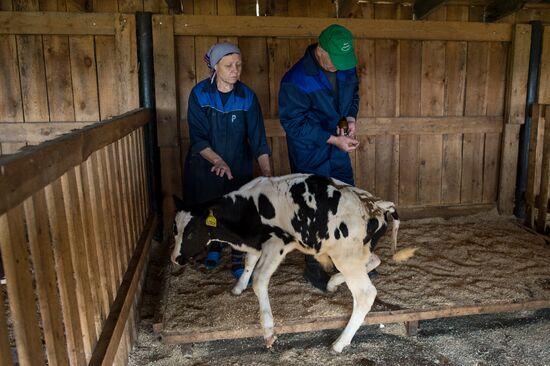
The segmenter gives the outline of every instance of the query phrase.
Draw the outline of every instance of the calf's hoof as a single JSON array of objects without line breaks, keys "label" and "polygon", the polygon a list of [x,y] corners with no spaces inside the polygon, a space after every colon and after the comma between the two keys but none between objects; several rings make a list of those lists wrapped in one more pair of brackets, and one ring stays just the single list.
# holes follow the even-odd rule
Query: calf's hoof
[{"label": "calf's hoof", "polygon": [[272,335],[268,337],[264,337],[267,349],[271,349],[277,338],[278,337],[274,334],[272,334]]},{"label": "calf's hoof", "polygon": [[237,286],[236,286],[232,289],[231,293],[236,296],[237,296],[241,295],[243,291],[244,290]]},{"label": "calf's hoof", "polygon": [[332,350],[336,353],[341,353],[343,349],[346,345],[342,344],[338,343],[340,342],[334,342],[332,346]]}]

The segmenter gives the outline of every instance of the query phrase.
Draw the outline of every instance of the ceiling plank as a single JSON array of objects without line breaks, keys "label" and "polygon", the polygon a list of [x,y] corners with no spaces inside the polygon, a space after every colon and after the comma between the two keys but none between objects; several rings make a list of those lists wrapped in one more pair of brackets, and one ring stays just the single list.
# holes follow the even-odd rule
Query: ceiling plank
[{"label": "ceiling plank", "polygon": [[485,22],[494,22],[502,18],[523,8],[527,0],[492,0],[487,6],[485,10],[484,18]]},{"label": "ceiling plank", "polygon": [[426,17],[430,13],[443,5],[448,1],[444,0],[419,0],[415,1],[413,7],[414,19],[420,20]]}]

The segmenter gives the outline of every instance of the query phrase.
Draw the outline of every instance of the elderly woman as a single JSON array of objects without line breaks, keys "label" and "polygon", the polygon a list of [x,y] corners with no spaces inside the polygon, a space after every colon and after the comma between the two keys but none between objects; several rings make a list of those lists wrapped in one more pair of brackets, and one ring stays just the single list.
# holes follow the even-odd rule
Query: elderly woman
[{"label": "elderly woman", "polygon": [[[263,176],[271,176],[271,168],[269,160],[270,150],[267,143],[261,109],[255,93],[248,87],[239,81],[242,67],[241,54],[239,48],[230,43],[218,43],[211,47],[205,56],[205,60],[211,72],[211,76],[197,84],[192,90],[189,98],[187,119],[189,126],[190,145],[185,164],[184,191],[184,201],[191,205],[205,202],[219,197],[238,188],[253,178],[253,159],[257,160]],[[221,244],[212,242],[205,264],[208,269],[213,268],[219,263]],[[232,273],[237,279],[243,271],[243,256],[241,252],[232,251]]]}]

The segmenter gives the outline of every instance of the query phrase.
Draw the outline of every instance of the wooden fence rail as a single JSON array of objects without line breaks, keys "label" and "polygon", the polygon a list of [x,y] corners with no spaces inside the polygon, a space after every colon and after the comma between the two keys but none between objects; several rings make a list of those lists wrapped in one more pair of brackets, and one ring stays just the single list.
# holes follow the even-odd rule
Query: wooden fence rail
[{"label": "wooden fence rail", "polygon": [[[151,110],[136,110],[115,118],[92,125],[12,155],[0,158],[0,248],[6,276],[8,307],[0,310],[0,347],[3,365],[11,365],[10,350],[16,345],[18,362],[22,365],[45,365],[126,364],[129,341],[134,328],[135,308],[156,218],[149,205],[143,129],[151,118]],[[6,293],[0,292],[0,303],[4,304]]]},{"label": "wooden fence rail", "polygon": [[528,171],[528,178],[526,194],[526,217],[525,224],[532,228],[536,228],[540,233],[545,233],[547,224],[548,203],[550,196],[550,127],[546,124],[547,116],[550,116],[550,105],[538,104],[534,104],[532,110],[532,121],[529,150]]}]

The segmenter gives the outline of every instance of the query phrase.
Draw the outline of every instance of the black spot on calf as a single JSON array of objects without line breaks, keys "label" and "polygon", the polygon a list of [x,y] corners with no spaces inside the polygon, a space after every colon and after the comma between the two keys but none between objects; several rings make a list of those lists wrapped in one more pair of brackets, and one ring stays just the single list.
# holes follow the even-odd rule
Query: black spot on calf
[{"label": "black spot on calf", "polygon": [[349,234],[347,226],[344,222],[342,222],[339,227],[340,231],[341,231],[344,238],[348,237]]},{"label": "black spot on calf", "polygon": [[336,240],[340,239],[340,231],[337,227],[334,232],[335,239],[338,239]]},{"label": "black spot on calf", "polygon": [[274,207],[267,196],[263,194],[260,194],[258,200],[258,208],[259,214],[267,219],[271,219],[275,217],[275,209]]}]

